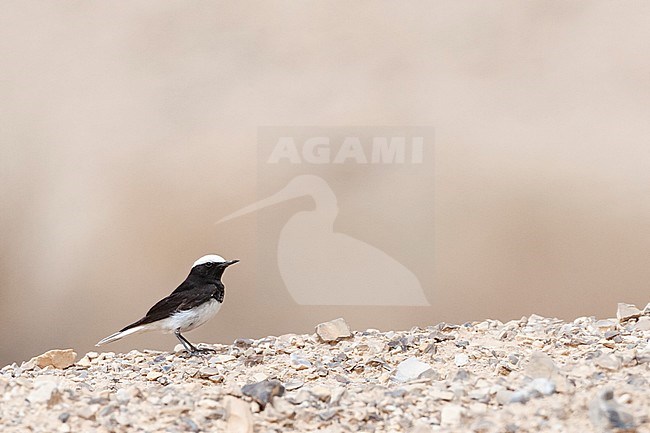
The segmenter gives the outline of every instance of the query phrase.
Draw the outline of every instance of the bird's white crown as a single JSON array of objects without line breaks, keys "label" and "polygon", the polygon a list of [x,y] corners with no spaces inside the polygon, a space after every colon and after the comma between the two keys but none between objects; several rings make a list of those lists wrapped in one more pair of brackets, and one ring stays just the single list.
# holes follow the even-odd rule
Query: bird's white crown
[{"label": "bird's white crown", "polygon": [[195,261],[192,267],[212,262],[217,263],[225,262],[226,260],[222,257],[218,255],[210,254],[211,255],[206,255],[202,257]]}]

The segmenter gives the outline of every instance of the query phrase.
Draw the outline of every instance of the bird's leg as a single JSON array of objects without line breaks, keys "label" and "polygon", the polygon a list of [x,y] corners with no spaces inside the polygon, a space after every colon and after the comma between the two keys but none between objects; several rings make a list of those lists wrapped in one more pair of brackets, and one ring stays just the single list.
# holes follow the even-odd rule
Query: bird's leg
[{"label": "bird's leg", "polygon": [[181,335],[180,330],[181,329],[176,329],[174,333],[184,347],[187,352],[191,354],[194,354],[199,352],[198,348],[197,348],[189,342],[186,338]]},{"label": "bird's leg", "polygon": [[195,355],[207,352],[214,352],[214,349],[204,348],[198,348],[190,343],[186,338],[182,336],[178,328],[174,333],[186,350],[190,355]]}]

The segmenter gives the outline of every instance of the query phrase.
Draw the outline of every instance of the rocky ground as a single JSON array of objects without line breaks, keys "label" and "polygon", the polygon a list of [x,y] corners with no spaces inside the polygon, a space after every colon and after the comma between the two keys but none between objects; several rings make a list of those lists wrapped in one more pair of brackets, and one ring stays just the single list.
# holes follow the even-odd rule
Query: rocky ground
[{"label": "rocky ground", "polygon": [[19,365],[9,365],[0,370],[0,432],[258,432],[317,431],[494,432],[580,432],[603,431],[650,432],[650,304],[643,310],[620,303],[616,318],[600,320],[588,316],[569,322],[534,315],[505,323],[494,320],[456,325],[446,323],[398,332],[350,331],[343,319],[319,325],[313,335],[286,335],[255,340],[239,339],[232,345],[209,345],[217,352],[188,358],[179,345],[176,352],[88,353],[76,362],[72,350],[52,351]]}]

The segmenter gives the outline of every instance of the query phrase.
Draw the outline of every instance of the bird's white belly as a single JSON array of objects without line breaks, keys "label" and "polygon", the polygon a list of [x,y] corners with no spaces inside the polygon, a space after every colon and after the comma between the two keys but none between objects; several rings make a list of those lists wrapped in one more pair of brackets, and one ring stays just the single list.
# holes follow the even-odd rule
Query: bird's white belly
[{"label": "bird's white belly", "polygon": [[176,312],[171,316],[158,322],[161,330],[168,332],[175,332],[178,328],[182,332],[189,331],[203,324],[213,317],[219,310],[221,306],[221,303],[214,299],[213,299],[193,309]]}]

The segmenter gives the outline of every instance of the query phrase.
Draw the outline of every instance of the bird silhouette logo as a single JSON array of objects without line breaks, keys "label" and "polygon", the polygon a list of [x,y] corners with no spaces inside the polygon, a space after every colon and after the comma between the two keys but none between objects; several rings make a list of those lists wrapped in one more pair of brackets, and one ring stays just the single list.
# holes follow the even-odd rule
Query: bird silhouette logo
[{"label": "bird silhouette logo", "polygon": [[241,209],[221,219],[220,223],[302,196],[309,196],[315,201],[315,209],[308,211],[300,211],[291,216],[280,231],[277,248],[278,271],[288,291],[298,305],[429,306],[420,282],[413,272],[385,252],[350,235],[333,231],[334,223],[338,214],[337,198],[330,186],[323,178],[315,175],[301,175],[295,177],[280,191]]}]

